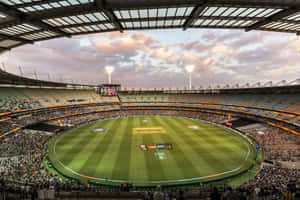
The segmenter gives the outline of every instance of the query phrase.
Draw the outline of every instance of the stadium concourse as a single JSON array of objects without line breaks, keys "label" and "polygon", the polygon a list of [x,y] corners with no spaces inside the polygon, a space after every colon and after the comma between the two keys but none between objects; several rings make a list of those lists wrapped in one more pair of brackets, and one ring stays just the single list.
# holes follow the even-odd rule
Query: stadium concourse
[{"label": "stadium concourse", "polygon": [[[300,162],[300,102],[299,85],[264,88],[240,88],[233,90],[228,89],[210,90],[162,90],[140,91],[120,90],[117,96],[101,96],[93,86],[63,85],[40,81],[36,82],[32,81],[31,85],[26,85],[26,79],[1,71],[2,76],[8,75],[13,77],[14,81],[2,86],[0,90],[0,144],[1,196],[9,199],[52,198],[62,199],[67,198],[114,198],[151,199],[160,192],[167,199],[180,198],[178,199],[193,198],[204,199],[215,198],[219,195],[225,199],[229,196],[233,199],[280,199],[287,195],[292,195],[299,198]],[[48,158],[49,142],[66,131],[98,120],[134,116],[158,116],[183,117],[202,120],[212,123],[223,125],[230,124],[232,129],[237,130],[253,140],[259,148],[257,154],[262,154],[255,165],[258,170],[252,169],[245,174],[239,175],[242,180],[235,184],[227,180],[218,180],[207,183],[193,183],[185,185],[162,186],[158,189],[152,186],[144,187],[139,187],[129,182],[121,185],[94,184],[75,179],[65,178],[54,169],[51,162]],[[251,170],[255,172],[251,174]]]}]

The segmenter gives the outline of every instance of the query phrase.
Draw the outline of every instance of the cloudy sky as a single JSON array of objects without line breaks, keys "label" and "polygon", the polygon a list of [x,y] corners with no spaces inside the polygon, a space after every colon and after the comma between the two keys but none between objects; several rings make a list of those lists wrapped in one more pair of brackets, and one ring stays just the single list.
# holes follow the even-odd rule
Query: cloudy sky
[{"label": "cloudy sky", "polygon": [[114,65],[113,81],[125,87],[145,88],[164,87],[182,87],[188,84],[187,75],[184,69],[185,66],[191,64],[195,65],[195,71],[193,75],[193,83],[195,87],[212,85],[239,84],[272,81],[277,82],[284,79],[291,81],[300,77],[300,55],[296,48],[296,41],[300,39],[292,34],[261,32],[247,32],[236,30],[223,30],[201,29],[197,30],[156,30],[120,33],[118,32],[78,36],[71,39],[63,38],[41,42],[16,48],[0,56],[0,62],[4,63],[7,71],[20,74],[19,66],[21,66],[24,76],[32,77],[35,70],[40,79],[62,80],[80,83],[104,83],[108,81],[104,69],[106,65]]}]

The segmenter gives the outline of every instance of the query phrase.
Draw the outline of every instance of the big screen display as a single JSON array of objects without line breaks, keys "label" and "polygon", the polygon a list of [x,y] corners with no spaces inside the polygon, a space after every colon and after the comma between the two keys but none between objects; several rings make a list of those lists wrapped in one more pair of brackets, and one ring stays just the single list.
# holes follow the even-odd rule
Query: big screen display
[{"label": "big screen display", "polygon": [[112,87],[102,87],[101,90],[101,95],[104,96],[117,96],[117,92],[116,88]]}]

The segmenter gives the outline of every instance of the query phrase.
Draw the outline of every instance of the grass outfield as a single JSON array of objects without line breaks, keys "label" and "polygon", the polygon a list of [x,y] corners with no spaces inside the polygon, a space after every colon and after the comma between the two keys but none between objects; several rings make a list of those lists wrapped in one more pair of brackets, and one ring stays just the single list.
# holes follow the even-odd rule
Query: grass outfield
[{"label": "grass outfield", "polygon": [[[253,146],[248,143],[243,137],[226,129],[222,128],[206,123],[183,118],[167,117],[130,117],[96,122],[67,132],[58,137],[50,143],[49,157],[51,161],[59,171],[69,176],[83,180],[99,178],[118,180],[122,180],[139,184],[148,185],[152,181],[170,181],[176,183],[172,180],[189,179],[199,177],[206,177],[200,180],[205,180],[223,178],[239,171],[246,169],[254,163],[255,154]],[[163,144],[165,143],[172,144],[173,150],[142,151],[139,146],[142,144]],[[134,134],[134,128],[145,128],[151,130],[152,127],[160,127],[164,129],[164,133],[146,133]],[[156,152],[162,152],[166,155],[164,160],[159,160],[155,155]],[[107,128],[105,132],[92,132],[91,129]],[[200,129],[194,130],[187,128],[192,125],[200,126]],[[224,172],[240,168],[239,170],[228,174],[221,174]],[[250,150],[250,155],[245,162],[248,152],[248,146]],[[142,121],[147,119],[147,124]],[[193,180],[187,180],[188,183]]]}]

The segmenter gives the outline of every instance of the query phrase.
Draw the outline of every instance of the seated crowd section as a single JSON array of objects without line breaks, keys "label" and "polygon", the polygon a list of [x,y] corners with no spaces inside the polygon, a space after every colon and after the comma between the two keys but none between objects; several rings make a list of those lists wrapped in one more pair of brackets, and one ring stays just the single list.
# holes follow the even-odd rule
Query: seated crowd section
[{"label": "seated crowd section", "polygon": [[[112,190],[103,186],[87,185],[83,183],[62,178],[56,174],[53,170],[49,170],[46,165],[51,166],[44,151],[49,150],[46,141],[62,133],[54,133],[24,129],[13,134],[0,141],[0,172],[2,180],[2,186],[11,191],[19,192],[17,194],[36,195],[40,191],[45,190],[47,191],[52,190],[59,194],[63,192],[80,191],[100,192],[104,193]],[[222,192],[224,196],[228,192],[232,192],[232,195],[244,196],[249,199],[263,199],[267,198],[272,199],[278,199],[289,191],[296,195],[299,190],[295,189],[295,184],[299,185],[300,175],[300,169],[285,166],[278,164],[269,165],[265,163],[257,174],[248,181],[237,188],[233,191],[229,188]],[[263,129],[243,129],[243,133],[253,138],[265,152],[265,159],[271,160],[275,163],[279,163],[283,161],[295,161],[299,159],[300,151],[299,146],[300,142],[300,138],[293,135],[289,135],[285,132],[277,128],[264,126],[264,134],[256,134]],[[69,128],[75,127],[98,120],[119,117],[140,116],[149,115],[178,116],[204,120],[219,124],[223,124],[226,120],[228,116],[197,112],[166,110],[129,110],[127,111],[117,111],[105,112],[76,116],[72,116],[61,119],[63,125]],[[203,188],[201,194],[208,198],[214,194],[215,190]],[[146,189],[142,193],[139,191],[138,198],[144,198],[148,195],[153,195],[152,189]],[[166,189],[163,195],[177,195],[178,191],[174,191]],[[190,196],[195,192],[191,187],[191,191],[185,191],[185,195]],[[47,123],[57,125],[57,121],[54,120]],[[123,187],[118,189],[113,189],[113,192],[123,190]],[[133,191],[136,189],[132,188],[128,191]],[[289,144],[288,153],[286,148]],[[23,184],[27,187],[18,186]]]},{"label": "seated crowd section", "polygon": [[[255,114],[259,114],[271,116],[279,116],[279,114],[275,112],[271,112],[264,110],[251,108],[251,106],[290,111],[300,113],[300,94],[165,94],[161,93],[153,94],[138,94],[122,93],[122,91],[119,95],[121,102],[127,102],[131,103],[136,102],[160,102],[164,103],[173,102],[190,102],[196,104],[205,104],[201,106],[212,108],[220,108],[226,110],[237,110],[251,112]],[[87,103],[110,102],[119,102],[118,97],[103,97],[98,94],[92,89],[42,89],[34,88],[36,89],[28,88],[0,88],[0,113],[18,110],[59,105]],[[300,122],[299,117],[293,117],[286,115],[281,118],[290,120],[296,123]],[[232,107],[229,105],[240,106],[249,106],[248,108]],[[219,105],[210,105],[212,104],[221,104]]]},{"label": "seated crowd section", "polygon": [[[45,165],[50,165],[45,152],[48,148],[46,143],[52,138],[57,136],[61,132],[49,132],[40,130],[22,129],[0,139],[0,172],[1,176],[0,186],[12,192],[29,193],[34,195],[43,189],[58,191],[108,191],[104,186],[88,186],[84,183],[61,178],[53,170],[49,170]],[[300,192],[293,186],[300,183],[300,170],[285,164],[287,162],[300,162],[300,137],[290,134],[283,130],[266,125],[257,127],[243,127],[239,128],[243,133],[255,140],[264,152],[264,159],[271,161],[275,164],[264,164],[256,175],[233,191],[229,189],[222,193],[231,192],[237,195],[243,195],[250,199],[263,199],[267,196],[271,200],[284,196],[286,192],[291,192],[295,195]],[[229,116],[218,115],[209,113],[168,110],[122,110],[120,105],[110,105],[112,106],[81,107],[70,109],[63,109],[38,113],[11,119],[0,123],[0,134],[21,126],[43,122],[53,125],[60,126],[64,130],[102,119],[143,115],[154,115],[177,116],[200,119],[219,124],[224,124]],[[127,102],[143,102],[147,101],[158,102],[183,102],[204,103],[214,103],[228,105],[238,105],[259,106],[271,109],[280,109],[300,113],[300,95],[284,94],[240,94],[236,95],[230,94],[161,94],[131,95],[122,93],[118,96],[125,106]],[[110,102],[119,102],[118,97],[102,97],[93,90],[50,89],[0,88],[0,113],[26,109],[68,104]],[[300,123],[300,117],[292,116],[275,114],[296,123]],[[96,110],[109,111],[75,116],[71,114],[98,111]],[[56,120],[48,121],[49,118],[70,115],[61,119],[61,125]],[[153,195],[153,190],[140,194],[142,198]],[[265,111],[248,109],[250,111],[265,115]],[[215,191],[209,191],[204,195],[211,196]],[[234,109],[231,107],[219,107],[225,109]],[[171,191],[165,191],[165,195],[169,195]],[[190,190],[186,195],[191,195]]]},{"label": "seated crowd section", "polygon": [[32,108],[41,107],[40,103],[39,102],[24,95],[15,89],[11,88],[0,88],[0,113],[5,112],[7,112],[17,110],[28,109]]},{"label": "seated crowd section", "polygon": [[[242,105],[263,107],[271,109],[291,110],[287,108],[293,105],[294,102],[300,102],[300,95],[290,94],[151,94],[153,95],[147,94],[122,94],[121,92],[120,97],[122,102],[134,102],[149,101],[160,102],[158,101],[167,102],[181,102],[204,103],[211,103],[229,105]],[[300,108],[298,107],[298,108],[300,112]]]},{"label": "seated crowd section", "polygon": [[[300,94],[151,94],[124,94],[120,93],[120,98],[123,103],[146,102],[160,102],[164,103],[177,102],[189,102],[195,104],[202,104],[201,107],[212,108],[217,108],[225,110],[235,110],[239,111],[250,112],[257,115],[265,115],[273,117],[279,116],[278,113],[266,110],[252,108],[255,107],[260,107],[273,110],[273,109],[290,111],[300,113]],[[286,115],[282,118],[290,120],[295,123],[300,123],[300,118],[299,118]],[[244,106],[247,108],[237,107],[233,107],[230,105],[237,106]],[[212,104],[220,104],[218,105],[210,105]]]},{"label": "seated crowd section", "polygon": [[93,90],[73,89],[43,89],[17,88],[19,89],[13,88],[0,88],[0,113],[18,110],[35,108],[42,107],[61,105],[72,104],[86,103],[109,102],[117,102],[119,98],[113,97],[103,97],[98,94]]}]

